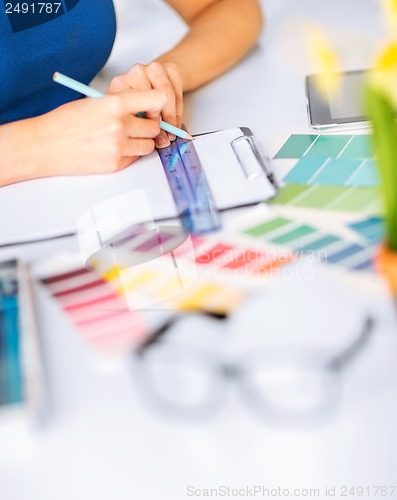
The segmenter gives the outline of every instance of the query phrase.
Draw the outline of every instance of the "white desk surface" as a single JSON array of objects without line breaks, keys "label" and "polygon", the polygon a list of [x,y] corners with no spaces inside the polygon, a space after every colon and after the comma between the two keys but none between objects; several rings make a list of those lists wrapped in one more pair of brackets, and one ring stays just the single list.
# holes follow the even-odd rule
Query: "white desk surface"
[{"label": "white desk surface", "polygon": [[[53,395],[52,414],[47,425],[33,432],[16,432],[0,427],[0,500],[123,500],[186,499],[188,486],[207,488],[224,485],[233,488],[260,485],[270,488],[323,488],[335,485],[397,485],[397,343],[394,310],[384,294],[370,293],[348,285],[328,270],[316,269],[313,280],[279,282],[270,290],[246,304],[222,330],[239,340],[265,334],[268,338],[289,341],[306,338],[338,343],[358,325],[364,311],[371,311],[377,319],[376,336],[346,376],[341,409],[329,423],[309,428],[285,428],[256,422],[233,392],[223,411],[210,421],[193,425],[176,425],[144,410],[136,395],[128,361],[104,364],[71,327],[54,302],[41,291],[39,303],[48,373]],[[195,133],[240,125],[250,126],[273,154],[291,132],[308,133],[303,82],[303,75],[314,70],[304,51],[303,34],[307,20],[320,21],[342,54],[344,68],[351,69],[370,65],[373,53],[382,37],[382,26],[376,0],[264,0],[269,26],[259,46],[243,63],[223,77],[186,98],[186,122],[191,132]],[[144,58],[149,58],[181,33],[180,25],[166,9],[157,10],[152,7],[161,0],[136,1],[128,13],[124,4],[123,23],[132,23],[136,50],[127,47],[126,38],[118,41],[109,74],[126,65],[127,51],[132,62],[145,47]],[[63,248],[74,248],[77,242],[70,238],[22,247],[17,250],[28,259],[35,260]],[[139,14],[143,8],[144,19],[157,12],[147,36],[156,33],[155,45],[144,47]],[[204,329],[216,328],[208,319],[189,318],[175,327],[199,333]],[[12,254],[13,249],[2,249],[0,257]]]}]

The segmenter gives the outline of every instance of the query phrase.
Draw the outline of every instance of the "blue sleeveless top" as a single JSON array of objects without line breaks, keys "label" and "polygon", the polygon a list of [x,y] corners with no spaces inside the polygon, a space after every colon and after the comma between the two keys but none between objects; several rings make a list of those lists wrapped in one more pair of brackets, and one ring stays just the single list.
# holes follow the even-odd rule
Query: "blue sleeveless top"
[{"label": "blue sleeveless top", "polygon": [[57,71],[88,84],[102,68],[110,55],[116,33],[116,22],[112,0],[30,0],[23,2],[12,0],[0,0],[0,124],[43,114],[65,103],[82,96],[52,81],[52,74]]}]

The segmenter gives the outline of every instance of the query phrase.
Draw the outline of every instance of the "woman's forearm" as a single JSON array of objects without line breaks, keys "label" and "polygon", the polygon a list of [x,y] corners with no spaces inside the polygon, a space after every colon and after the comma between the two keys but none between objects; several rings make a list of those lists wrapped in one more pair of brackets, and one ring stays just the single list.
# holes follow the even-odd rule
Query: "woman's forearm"
[{"label": "woman's forearm", "polygon": [[47,174],[39,169],[39,150],[35,140],[36,119],[28,119],[7,124],[0,127],[0,186],[22,181],[45,175]]},{"label": "woman's forearm", "polygon": [[159,57],[157,61],[163,64],[172,64],[176,66],[182,76],[184,91],[192,90],[206,83],[219,75],[231,67],[251,49],[260,34],[263,24],[263,19],[261,10],[257,0],[216,0],[208,3],[208,6],[195,15],[191,15],[192,10],[189,4],[194,3],[179,0],[168,0],[169,5],[173,6],[190,26],[190,31],[176,47]]},{"label": "woman's forearm", "polygon": [[[154,139],[160,134],[160,114],[167,102],[167,97],[163,92],[152,90],[139,92],[131,90],[108,95],[101,99],[77,99],[38,117],[19,121],[0,126],[0,186],[34,178],[58,175],[70,175],[103,174],[117,171],[129,165],[140,156],[151,153],[155,147]],[[150,114],[151,118],[143,119],[135,115],[140,111]]]}]

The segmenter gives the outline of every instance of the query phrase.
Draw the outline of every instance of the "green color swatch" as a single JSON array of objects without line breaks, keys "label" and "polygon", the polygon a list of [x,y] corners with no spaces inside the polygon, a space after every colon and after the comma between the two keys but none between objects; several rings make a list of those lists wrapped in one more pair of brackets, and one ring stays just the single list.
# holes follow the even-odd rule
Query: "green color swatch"
[{"label": "green color swatch", "polygon": [[291,201],[301,194],[306,192],[309,186],[297,184],[289,184],[280,190],[279,190],[275,197],[271,200],[271,204],[289,205]]},{"label": "green color swatch", "polygon": [[312,252],[320,250],[330,245],[339,241],[341,239],[335,236],[329,235],[320,238],[307,244],[302,247],[295,249],[304,252]]},{"label": "green color swatch", "polygon": [[333,158],[339,157],[345,159],[365,159],[374,157],[371,142],[371,135],[332,135],[292,134],[275,156],[278,159],[298,159],[304,156],[312,157]]},{"label": "green color swatch", "polygon": [[251,236],[260,236],[279,228],[284,226],[290,223],[290,220],[280,217],[279,218],[273,219],[267,222],[261,224],[257,226],[252,227],[246,230],[245,233]]},{"label": "green color swatch", "polygon": [[271,240],[273,243],[280,244],[287,244],[297,239],[302,238],[306,236],[315,232],[315,229],[309,226],[305,225],[303,225],[287,233],[275,238]]},{"label": "green color swatch", "polygon": [[356,159],[334,158],[327,159],[312,157],[302,157],[295,166],[284,179],[287,183],[297,184],[333,186],[368,187],[377,187],[379,184],[379,177],[374,160],[369,159],[365,160]]},{"label": "green color swatch", "polygon": [[350,140],[352,136],[342,135],[335,135],[331,136],[325,135],[321,135],[313,144],[311,148],[306,152],[305,156],[315,157],[332,158],[336,158]]},{"label": "green color swatch", "polygon": [[353,159],[364,159],[373,157],[373,154],[371,144],[371,135],[355,135],[345,149],[343,151],[340,156],[340,158]]},{"label": "green color swatch", "polygon": [[[366,210],[373,207],[379,199],[377,188],[357,188],[334,186],[307,186],[303,185],[289,184],[284,188],[271,200],[271,204],[278,205],[287,205],[318,209],[324,209],[336,211],[357,211]],[[373,211],[378,212],[380,207],[375,207]]]},{"label": "green color swatch", "polygon": [[348,180],[347,185],[351,186],[366,187],[375,187],[379,186],[380,182],[379,175],[374,161],[368,159],[363,162],[351,178]]},{"label": "green color swatch", "polygon": [[308,187],[306,195],[302,197],[292,205],[296,206],[312,208],[325,208],[333,202],[340,195],[345,192],[345,188],[338,187],[332,186],[316,186],[310,190]]},{"label": "green color swatch", "polygon": [[331,159],[312,181],[313,184],[333,186],[341,186],[345,185],[348,180],[360,166],[362,162],[359,160],[349,160]]},{"label": "green color swatch", "polygon": [[305,154],[308,149],[317,138],[317,135],[297,134],[292,134],[283,146],[276,155],[275,158],[290,159],[299,158]]},{"label": "green color swatch", "polygon": [[367,209],[377,198],[378,190],[371,188],[349,188],[351,192],[350,192],[348,196],[341,197],[341,200],[336,200],[332,207],[334,210],[347,211],[359,211]]},{"label": "green color swatch", "polygon": [[314,176],[323,165],[326,160],[322,158],[316,158],[302,157],[295,166],[290,172],[283,180],[288,183],[299,184],[308,184],[310,179]]}]

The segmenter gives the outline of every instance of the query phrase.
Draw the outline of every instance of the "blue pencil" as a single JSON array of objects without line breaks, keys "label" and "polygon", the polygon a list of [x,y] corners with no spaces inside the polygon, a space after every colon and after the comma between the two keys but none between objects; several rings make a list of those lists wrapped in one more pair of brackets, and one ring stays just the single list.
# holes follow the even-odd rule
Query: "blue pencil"
[{"label": "blue pencil", "polygon": [[[53,80],[58,83],[62,85],[78,92],[88,97],[95,98],[101,98],[106,95],[84,84],[62,74],[56,71],[53,76]],[[170,124],[161,120],[160,125],[161,129],[183,139],[193,140],[193,137],[185,131]],[[145,117],[144,113],[138,113],[138,117]]]}]

